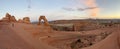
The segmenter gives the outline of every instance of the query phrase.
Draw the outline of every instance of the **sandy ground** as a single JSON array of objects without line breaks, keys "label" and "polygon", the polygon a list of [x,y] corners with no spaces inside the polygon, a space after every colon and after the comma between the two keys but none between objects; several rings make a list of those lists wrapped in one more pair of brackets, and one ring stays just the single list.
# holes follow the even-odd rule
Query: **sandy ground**
[{"label": "sandy ground", "polygon": [[119,44],[120,40],[120,36],[119,38],[120,34],[119,35],[120,31],[120,27],[109,27],[111,28],[107,27],[109,28],[103,28],[89,31],[75,32],[61,32],[63,31],[56,32],[58,31],[54,32],[53,31],[54,35],[53,33],[50,38],[46,38],[42,39],[44,42],[48,43],[48,44],[61,49],[72,49],[70,47],[70,43],[78,39],[83,36],[96,35],[100,34],[102,32],[107,32],[105,33],[109,32],[113,34],[111,34],[107,37],[101,41],[89,47],[83,48],[84,49],[120,49],[119,46],[120,48],[120,42]]},{"label": "sandy ground", "polygon": [[26,26],[27,27],[31,27],[32,25],[21,24],[19,23],[14,23],[14,27],[10,24],[0,24],[0,49],[4,49],[6,48],[10,49],[8,48],[13,49],[57,49],[53,47],[41,42],[42,41],[37,40],[34,38],[33,37],[31,33],[27,32],[24,28]]},{"label": "sandy ground", "polygon": [[94,35],[98,34],[102,32],[113,32],[113,33],[103,40],[99,42],[98,43],[93,45],[89,47],[83,48],[84,49],[120,49],[119,46],[120,48],[120,30],[119,26],[118,28],[108,28],[98,29],[90,31],[74,32],[58,31],[56,31],[50,30],[50,27],[34,25],[30,24],[16,23],[15,22],[13,27],[12,24],[4,23],[0,23],[0,49],[6,49],[4,48],[11,49],[71,49],[70,47],[70,43],[72,43],[72,42],[77,40],[78,39],[83,36]]},{"label": "sandy ground", "polygon": [[15,33],[15,31],[14,31],[7,25],[0,25],[0,49],[34,49],[34,47],[27,42],[22,38]]},{"label": "sandy ground", "polygon": [[106,38],[100,42],[92,46],[85,48],[82,49],[120,49],[120,27],[116,28],[110,28],[109,32],[110,31],[113,31],[113,33]]}]

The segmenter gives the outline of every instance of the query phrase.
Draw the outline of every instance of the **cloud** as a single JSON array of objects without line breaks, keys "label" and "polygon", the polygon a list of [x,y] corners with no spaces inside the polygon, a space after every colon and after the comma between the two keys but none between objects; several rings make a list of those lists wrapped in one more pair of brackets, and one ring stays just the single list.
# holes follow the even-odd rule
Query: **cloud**
[{"label": "cloud", "polygon": [[88,7],[98,7],[96,8],[86,8],[88,9],[92,9],[88,11],[91,13],[90,14],[90,16],[97,16],[100,10],[100,9],[97,5],[96,0],[84,0],[83,3]]},{"label": "cloud", "polygon": [[62,8],[63,10],[70,11],[80,11],[91,10],[99,8],[97,7],[89,7],[85,8]]},{"label": "cloud", "polygon": [[75,11],[75,9],[71,8],[62,8],[63,10],[70,11]]},{"label": "cloud", "polygon": [[79,4],[79,8],[77,7],[67,8],[63,8],[64,10],[69,11],[85,11],[89,13],[89,15],[93,17],[94,15],[94,17],[97,16],[98,16],[100,9],[98,5],[97,4],[96,0],[75,0],[78,1],[85,6],[83,7],[82,8]]},{"label": "cloud", "polygon": [[77,8],[78,11],[82,11],[89,10],[96,9],[98,7],[88,7],[86,8]]}]

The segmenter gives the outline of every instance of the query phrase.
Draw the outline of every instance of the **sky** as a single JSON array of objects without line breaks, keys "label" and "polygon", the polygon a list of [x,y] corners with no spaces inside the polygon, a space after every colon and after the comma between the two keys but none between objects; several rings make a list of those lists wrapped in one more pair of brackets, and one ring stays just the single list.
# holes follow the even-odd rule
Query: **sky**
[{"label": "sky", "polygon": [[0,19],[4,18],[6,13],[10,13],[10,14],[15,16],[17,20],[18,19],[22,19],[24,17],[30,17],[31,21],[38,21],[38,17],[39,19],[40,15],[44,15],[46,16],[48,20],[54,20],[69,19],[84,19],[88,18],[103,19],[120,19],[120,0],[0,0]]}]

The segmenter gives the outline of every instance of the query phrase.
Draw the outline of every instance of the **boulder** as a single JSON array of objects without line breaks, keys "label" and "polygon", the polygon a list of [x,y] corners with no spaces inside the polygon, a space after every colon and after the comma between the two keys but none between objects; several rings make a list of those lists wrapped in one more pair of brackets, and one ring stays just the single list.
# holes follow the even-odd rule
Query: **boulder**
[{"label": "boulder", "polygon": [[25,23],[30,24],[31,22],[30,23],[30,18],[28,17],[24,17],[23,19],[23,23]]}]

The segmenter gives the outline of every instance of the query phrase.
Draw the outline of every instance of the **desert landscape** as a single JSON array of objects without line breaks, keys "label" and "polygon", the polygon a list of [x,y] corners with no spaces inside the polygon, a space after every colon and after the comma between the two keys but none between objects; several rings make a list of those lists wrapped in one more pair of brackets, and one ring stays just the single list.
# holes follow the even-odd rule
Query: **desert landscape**
[{"label": "desert landscape", "polygon": [[[39,21],[38,23],[34,23],[30,22],[30,18],[29,17],[25,17],[22,19],[16,20],[15,16],[13,16],[8,13],[7,12],[4,18],[0,20],[0,49],[120,49],[120,20],[101,20],[93,19],[75,20],[61,20],[51,21],[49,22],[45,16],[40,16],[38,20]],[[44,20],[44,22],[41,22],[41,20]]]},{"label": "desert landscape", "polygon": [[120,5],[120,0],[0,0],[0,49],[120,49]]}]

